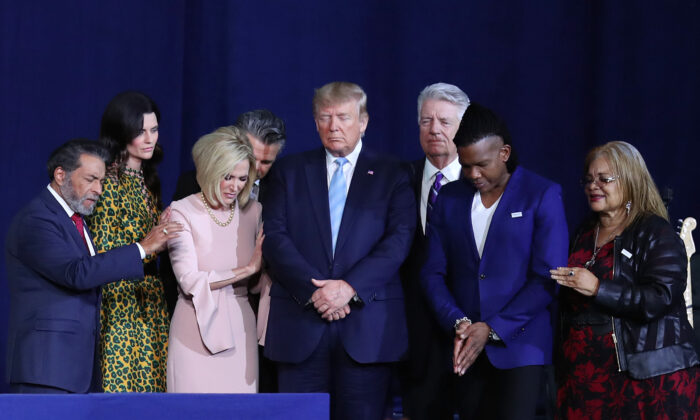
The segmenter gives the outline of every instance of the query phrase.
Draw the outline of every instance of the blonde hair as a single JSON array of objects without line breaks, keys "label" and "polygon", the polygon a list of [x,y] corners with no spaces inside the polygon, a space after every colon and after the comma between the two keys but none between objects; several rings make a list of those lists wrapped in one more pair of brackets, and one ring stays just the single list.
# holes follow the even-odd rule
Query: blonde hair
[{"label": "blonde hair", "polygon": [[244,208],[248,202],[252,186],[256,179],[255,160],[252,148],[244,131],[234,126],[222,127],[211,133],[203,136],[193,146],[192,155],[196,169],[196,178],[206,198],[214,207],[218,207],[223,202],[220,187],[220,183],[226,175],[230,173],[237,164],[245,160],[249,161],[248,180],[245,186],[238,195],[237,200],[240,208]]},{"label": "blonde hair", "polygon": [[358,105],[358,113],[361,118],[368,117],[367,106],[367,95],[359,85],[349,82],[331,82],[315,90],[312,102],[314,118],[321,107],[343,103],[352,100],[356,101]]},{"label": "blonde hair", "polygon": [[602,158],[607,161],[621,188],[623,203],[630,202],[631,206],[625,223],[627,227],[638,218],[645,215],[654,214],[668,220],[668,213],[657,188],[641,154],[635,147],[625,141],[612,141],[591,150],[585,158],[584,171],[588,170],[592,162],[598,158]]}]

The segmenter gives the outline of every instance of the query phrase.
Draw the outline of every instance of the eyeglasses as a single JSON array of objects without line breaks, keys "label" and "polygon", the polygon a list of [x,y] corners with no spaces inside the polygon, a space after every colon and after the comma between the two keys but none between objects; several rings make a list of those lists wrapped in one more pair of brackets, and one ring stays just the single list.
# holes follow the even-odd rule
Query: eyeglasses
[{"label": "eyeglasses", "polygon": [[596,178],[588,177],[583,177],[580,181],[581,186],[585,188],[589,186],[592,183],[594,183],[600,188],[613,182],[619,179],[619,176],[610,175],[606,175],[600,174]]}]

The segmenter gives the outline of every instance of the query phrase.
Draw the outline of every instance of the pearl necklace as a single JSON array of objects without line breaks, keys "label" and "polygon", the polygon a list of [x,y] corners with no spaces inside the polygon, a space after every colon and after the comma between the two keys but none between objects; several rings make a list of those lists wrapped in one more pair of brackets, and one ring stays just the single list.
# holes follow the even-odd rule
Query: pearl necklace
[{"label": "pearl necklace", "polygon": [[617,228],[612,231],[612,232],[603,243],[601,246],[597,246],[599,232],[600,228],[599,222],[596,226],[596,230],[594,242],[594,248],[593,253],[591,259],[584,264],[584,268],[589,269],[596,262],[596,258],[601,249],[613,238],[617,230]]},{"label": "pearl necklace", "polygon": [[214,214],[207,201],[205,197],[203,191],[200,195],[205,208],[210,216],[216,224],[222,227],[226,227],[232,222],[234,215],[234,205],[230,205],[230,214],[228,219],[224,222],[219,221]]}]

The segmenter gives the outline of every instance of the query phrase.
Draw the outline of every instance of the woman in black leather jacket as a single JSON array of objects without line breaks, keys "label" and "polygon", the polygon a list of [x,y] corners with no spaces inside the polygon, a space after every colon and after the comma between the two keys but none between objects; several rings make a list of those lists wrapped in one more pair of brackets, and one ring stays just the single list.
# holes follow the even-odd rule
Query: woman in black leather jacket
[{"label": "woman in black leather jacket", "polygon": [[560,295],[562,334],[556,367],[558,387],[557,409],[559,418],[699,418],[700,391],[697,384],[700,379],[699,358],[693,346],[693,331],[687,319],[683,293],[686,283],[687,260],[684,246],[669,224],[667,213],[656,187],[639,152],[630,144],[617,141],[595,148],[587,155],[582,183],[593,214],[576,233],[568,266],[551,270],[552,278],[564,287]]}]

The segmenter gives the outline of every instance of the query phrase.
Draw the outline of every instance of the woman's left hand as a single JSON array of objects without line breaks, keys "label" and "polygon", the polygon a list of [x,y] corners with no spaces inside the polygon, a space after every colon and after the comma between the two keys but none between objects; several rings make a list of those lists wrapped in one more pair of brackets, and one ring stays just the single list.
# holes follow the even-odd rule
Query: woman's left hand
[{"label": "woman's left hand", "polygon": [[265,236],[263,232],[263,226],[261,225],[257,235],[256,240],[254,251],[249,265],[252,271],[251,275],[258,272],[262,266],[262,246]]},{"label": "woman's left hand", "polygon": [[580,267],[558,267],[558,268],[550,270],[551,278],[557,281],[557,283],[563,286],[569,287],[586,296],[593,296],[597,294],[600,280],[587,269]]}]

